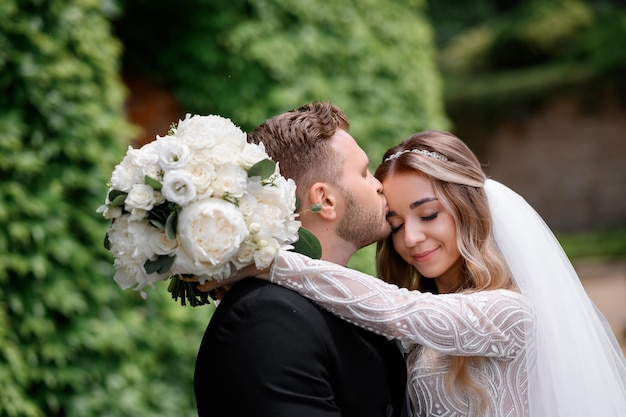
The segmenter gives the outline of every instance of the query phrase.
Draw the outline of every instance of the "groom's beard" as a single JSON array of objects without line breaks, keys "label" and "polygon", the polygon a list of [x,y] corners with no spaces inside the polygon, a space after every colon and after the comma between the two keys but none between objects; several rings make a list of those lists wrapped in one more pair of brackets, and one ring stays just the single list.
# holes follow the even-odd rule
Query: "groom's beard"
[{"label": "groom's beard", "polygon": [[391,228],[385,217],[385,213],[381,209],[377,210],[371,207],[365,207],[358,203],[350,191],[344,190],[346,208],[343,218],[337,230],[338,236],[347,241],[353,244],[358,248],[362,248],[386,237],[390,233]]}]

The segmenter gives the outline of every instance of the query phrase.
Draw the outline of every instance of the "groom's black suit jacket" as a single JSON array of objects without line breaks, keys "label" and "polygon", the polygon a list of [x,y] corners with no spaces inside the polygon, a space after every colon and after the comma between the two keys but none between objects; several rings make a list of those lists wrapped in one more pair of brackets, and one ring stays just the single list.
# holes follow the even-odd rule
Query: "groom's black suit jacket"
[{"label": "groom's black suit jacket", "polygon": [[195,371],[195,392],[199,416],[236,417],[402,417],[408,415],[405,392],[406,384],[406,367],[404,359],[396,344],[338,318],[291,290],[258,279],[244,279],[232,287],[219,305],[207,328],[198,354]]}]

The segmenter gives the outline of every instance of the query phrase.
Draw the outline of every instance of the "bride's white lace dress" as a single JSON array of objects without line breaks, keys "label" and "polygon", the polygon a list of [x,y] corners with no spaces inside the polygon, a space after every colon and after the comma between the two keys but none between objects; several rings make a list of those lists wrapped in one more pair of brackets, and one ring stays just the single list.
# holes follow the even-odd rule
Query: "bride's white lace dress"
[{"label": "bride's white lace dress", "polygon": [[[326,262],[313,260],[292,252],[281,252],[274,264],[271,275],[271,281],[295,290],[348,321],[392,339],[399,339],[408,351],[408,390],[414,416],[462,417],[474,416],[489,417],[526,417],[528,413],[528,367],[532,360],[527,347],[532,343],[532,319],[531,308],[522,295],[514,291],[500,290],[478,292],[471,294],[454,294],[436,295],[402,289],[365,274]],[[487,402],[484,409],[478,410],[475,403],[466,399],[474,393],[454,397],[444,384],[449,356],[480,356],[470,370],[471,376],[485,391]]]}]

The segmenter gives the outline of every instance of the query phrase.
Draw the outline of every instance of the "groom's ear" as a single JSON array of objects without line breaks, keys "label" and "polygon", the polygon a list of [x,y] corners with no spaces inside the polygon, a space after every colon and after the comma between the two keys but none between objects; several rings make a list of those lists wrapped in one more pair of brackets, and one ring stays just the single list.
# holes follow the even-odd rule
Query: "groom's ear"
[{"label": "groom's ear", "polygon": [[313,184],[309,190],[309,198],[312,204],[320,204],[321,208],[319,212],[315,212],[318,217],[319,216],[328,221],[334,221],[337,217],[337,199],[335,193],[335,188],[324,182],[320,182]]}]

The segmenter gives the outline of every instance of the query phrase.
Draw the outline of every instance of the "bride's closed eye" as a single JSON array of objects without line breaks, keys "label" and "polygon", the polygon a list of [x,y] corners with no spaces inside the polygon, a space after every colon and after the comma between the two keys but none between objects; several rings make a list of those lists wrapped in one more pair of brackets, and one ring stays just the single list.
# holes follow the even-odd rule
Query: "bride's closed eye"
[{"label": "bride's closed eye", "polygon": [[419,218],[423,221],[431,221],[437,218],[439,213],[440,212],[436,212],[427,216],[423,216]]}]

